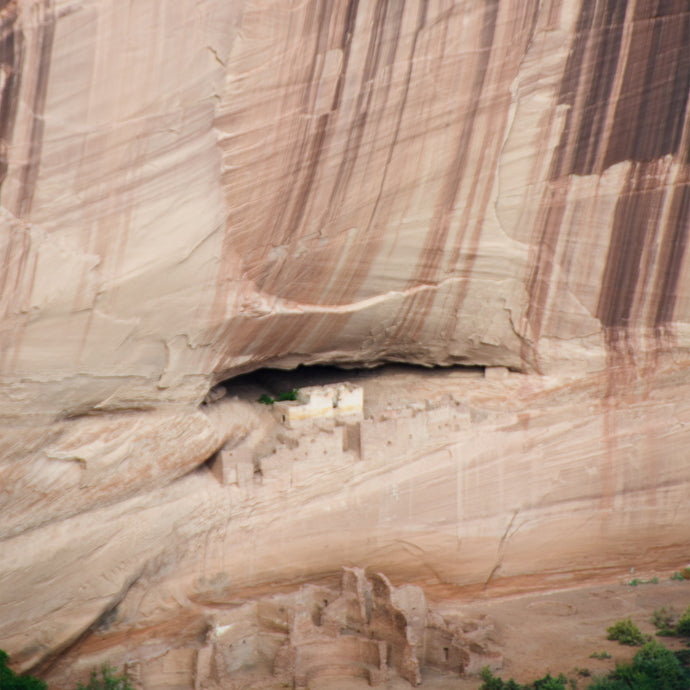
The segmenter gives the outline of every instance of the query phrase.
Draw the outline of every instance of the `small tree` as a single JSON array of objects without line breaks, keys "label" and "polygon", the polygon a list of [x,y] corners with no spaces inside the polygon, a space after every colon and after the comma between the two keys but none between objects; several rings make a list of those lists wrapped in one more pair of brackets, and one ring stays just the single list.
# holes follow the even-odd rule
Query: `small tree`
[{"label": "small tree", "polygon": [[625,645],[636,646],[640,646],[644,645],[647,639],[636,625],[629,618],[618,621],[607,629],[607,639],[612,640],[616,640]]}]

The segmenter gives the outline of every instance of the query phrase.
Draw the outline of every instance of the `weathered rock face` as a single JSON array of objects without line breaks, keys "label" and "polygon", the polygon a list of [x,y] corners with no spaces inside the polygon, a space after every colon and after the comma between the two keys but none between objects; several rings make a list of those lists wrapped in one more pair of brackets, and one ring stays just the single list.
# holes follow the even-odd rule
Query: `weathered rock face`
[{"label": "weathered rock face", "polygon": [[[287,429],[257,402],[220,401],[197,415],[216,429],[215,442],[199,419],[192,418],[177,440],[183,450],[189,433],[205,434],[207,447],[221,442],[228,424],[244,416],[249,433],[237,429],[225,460],[246,463],[242,448],[249,448],[251,471],[218,474],[203,466],[171,482],[181,469],[173,444],[146,451],[140,478],[133,471],[134,463],[122,462],[122,483],[108,499],[103,487],[116,476],[116,447],[105,457],[100,484],[89,473],[94,443],[74,447],[65,431],[49,447],[54,456],[86,457],[85,463],[26,456],[19,464],[61,477],[66,463],[70,474],[52,492],[21,485],[20,495],[34,498],[36,512],[50,519],[0,541],[1,644],[24,669],[65,654],[51,679],[57,687],[73,687],[82,674],[102,662],[156,664],[170,648],[200,649],[207,610],[242,604],[300,582],[328,577],[348,563],[388,573],[394,583],[409,582],[426,587],[436,599],[457,596],[465,586],[489,593],[573,584],[590,576],[624,577],[630,569],[667,575],[687,560],[690,481],[686,452],[689,442],[690,408],[683,381],[687,370],[649,370],[640,380],[612,381],[608,374],[572,379],[509,374],[504,378],[483,378],[477,373],[447,370],[425,374],[399,370],[369,373],[363,380],[365,415],[358,423],[358,443],[332,419],[310,422],[302,429]],[[136,450],[143,448],[136,432],[121,421],[122,435]],[[57,498],[65,493],[79,510],[68,511]],[[160,485],[153,489],[148,472],[155,468]],[[148,422],[162,433],[165,422],[158,417]]]},{"label": "weathered rock face", "polygon": [[[156,654],[173,642],[164,628],[178,617],[199,622],[199,598],[245,596],[276,581],[292,583],[356,564],[436,587],[539,581],[655,562],[673,563],[687,553],[690,475],[685,456],[690,418],[686,382],[690,336],[690,261],[685,254],[690,212],[690,18],[686,0],[294,0],[137,0],[0,0],[0,432],[0,642],[24,668],[43,662],[111,625],[159,641]],[[388,360],[433,364],[501,365],[532,374],[460,385],[409,379],[378,408],[376,386],[367,391],[361,428],[321,427],[305,440],[275,429],[275,419],[250,401],[226,400],[196,409],[214,382],[255,368],[321,362],[371,365]],[[200,465],[222,447],[244,462],[216,472],[226,486]],[[135,634],[122,659],[140,660]],[[568,369],[581,379],[556,379]]]},{"label": "weathered rock face", "polygon": [[148,0],[131,7],[95,0],[84,3],[7,1],[2,11],[3,43],[1,232],[3,251],[2,411],[63,411],[167,401],[199,401],[212,381],[269,362],[285,365],[326,360],[370,363],[390,359],[429,363],[476,362],[546,370],[577,360],[598,367],[608,351],[646,351],[685,346],[690,310],[685,240],[690,214],[688,167],[689,20],[684,1],[588,2],[576,0],[477,0],[452,3],[417,1],[208,2]]}]

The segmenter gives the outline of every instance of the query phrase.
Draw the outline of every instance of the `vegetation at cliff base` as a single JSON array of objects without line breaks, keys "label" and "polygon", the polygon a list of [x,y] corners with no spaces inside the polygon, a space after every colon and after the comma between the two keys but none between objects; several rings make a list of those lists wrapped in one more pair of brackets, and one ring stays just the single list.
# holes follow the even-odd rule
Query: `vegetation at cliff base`
[{"label": "vegetation at cliff base", "polygon": [[[562,674],[554,678],[549,674],[542,678],[526,684],[520,684],[512,679],[505,681],[493,675],[487,666],[482,670],[481,675],[483,682],[479,690],[573,690],[577,688],[589,690],[690,690],[690,648],[673,651],[642,633],[631,618],[618,621],[607,629],[608,639],[617,641],[622,644],[642,647],[634,656],[632,662],[618,663],[614,669],[604,676],[589,678],[591,674],[588,669],[574,668],[575,677],[568,678]],[[663,607],[653,612],[651,620],[660,630],[675,636],[690,637],[690,607],[677,619],[672,607]],[[590,654],[590,658],[602,660],[611,658],[610,653],[604,652]]]},{"label": "vegetation at cliff base", "polygon": [[542,678],[526,684],[519,684],[512,679],[505,681],[493,675],[488,667],[484,667],[481,672],[483,683],[479,690],[566,690],[567,686],[567,678],[562,674],[555,678],[548,674]]},{"label": "vegetation at cliff base", "polygon": [[626,663],[617,665],[616,669],[603,678],[596,680],[589,686],[589,690],[688,690],[690,686],[690,675],[673,652],[660,643],[654,641],[646,643],[643,648],[636,653],[632,663]]},{"label": "vegetation at cliff base", "polygon": [[678,618],[672,606],[668,609],[662,607],[654,611],[651,618],[651,622],[658,628],[657,635],[669,637],[673,636],[680,637],[690,637],[690,606]]},{"label": "vegetation at cliff base", "polygon": [[[29,675],[17,675],[8,665],[9,656],[5,651],[0,649],[0,690],[47,690],[47,684],[43,681]],[[99,674],[96,670],[92,671],[90,681],[85,685],[79,683],[76,690],[133,690],[126,673],[105,665],[101,669]]]},{"label": "vegetation at cliff base", "polygon": [[[658,642],[652,641],[645,644],[635,655],[631,663],[618,664],[615,669],[603,677],[595,679],[585,687],[589,690],[690,690],[690,672],[687,667],[688,655],[680,653],[674,653]],[[481,674],[483,683],[479,690],[562,690],[578,686],[574,681],[569,680],[562,674],[555,678],[549,675],[543,678],[524,685],[519,684],[512,679],[505,681],[496,677],[485,667]],[[685,657],[685,664],[680,660]]]},{"label": "vegetation at cliff base", "polygon": [[45,682],[31,676],[17,675],[7,664],[9,657],[5,651],[0,650],[0,690],[46,690],[47,686]]},{"label": "vegetation at cliff base", "polygon": [[666,607],[662,607],[654,611],[650,620],[654,624],[657,629],[657,635],[662,636],[671,636],[675,635],[676,620],[677,616],[672,606],[667,609]]},{"label": "vegetation at cliff base", "polygon": [[118,674],[116,669],[104,665],[101,669],[100,677],[96,670],[92,670],[91,678],[88,685],[78,684],[77,690],[134,690],[130,684],[129,679],[125,673]]}]

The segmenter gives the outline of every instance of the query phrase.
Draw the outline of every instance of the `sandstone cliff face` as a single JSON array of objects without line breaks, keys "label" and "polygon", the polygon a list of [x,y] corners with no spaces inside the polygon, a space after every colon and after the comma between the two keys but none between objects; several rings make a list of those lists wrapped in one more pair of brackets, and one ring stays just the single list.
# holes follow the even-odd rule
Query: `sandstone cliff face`
[{"label": "sandstone cliff face", "polygon": [[[0,643],[26,667],[51,658],[115,615],[117,630],[149,631],[180,615],[202,623],[196,601],[216,589],[222,596],[337,571],[344,564],[377,567],[391,576],[450,587],[600,569],[629,567],[631,558],[671,562],[687,550],[688,489],[685,376],[690,330],[690,263],[685,250],[690,217],[690,17],[685,0],[253,0],[138,0],[0,0],[0,488],[0,605]],[[427,364],[503,365],[526,373],[523,378],[448,386],[415,378],[390,395],[412,404],[399,420],[368,402],[370,461],[328,437],[325,463],[281,463],[256,457],[256,485],[221,487],[201,464],[216,451],[243,438],[273,438],[273,419],[247,400],[198,407],[213,383],[255,368],[322,362],[371,365],[388,360]]]},{"label": "sandstone cliff face", "polygon": [[690,310],[685,242],[690,204],[687,167],[690,70],[685,2],[547,0],[284,2],[144,2],[125,9],[117,2],[44,2],[3,3],[2,173],[3,313],[2,355],[3,411],[55,411],[200,400],[212,382],[268,362],[287,366],[316,361],[374,362],[391,359],[428,363],[490,363],[547,371],[574,359],[596,369],[611,351],[647,352],[685,346]]}]

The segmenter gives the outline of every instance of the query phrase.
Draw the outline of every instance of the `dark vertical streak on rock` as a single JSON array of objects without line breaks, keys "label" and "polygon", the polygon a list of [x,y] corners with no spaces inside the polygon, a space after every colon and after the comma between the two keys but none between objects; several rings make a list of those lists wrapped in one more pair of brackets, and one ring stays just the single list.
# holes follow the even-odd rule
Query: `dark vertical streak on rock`
[{"label": "dark vertical streak on rock", "polygon": [[598,152],[605,122],[607,109],[616,72],[622,40],[625,5],[617,0],[610,0],[605,4],[601,19],[602,27],[597,29],[595,38],[596,48],[594,61],[595,67],[584,104],[584,111],[578,134],[571,172],[580,175],[591,174]]},{"label": "dark vertical streak on rock", "polygon": [[46,100],[55,27],[55,18],[52,7],[52,0],[46,0],[43,5],[43,10],[39,30],[39,39],[40,43],[37,82],[32,107],[33,120],[30,137],[30,143],[28,160],[23,169],[21,175],[19,207],[16,211],[16,215],[26,218],[30,211],[40,168],[40,160],[43,141],[44,123],[43,115]]},{"label": "dark vertical streak on rock", "polygon": [[[528,279],[527,290],[530,297],[527,307],[526,318],[532,333],[524,333],[531,336],[536,340],[540,334],[553,271],[559,236],[559,231],[565,211],[565,206],[568,188],[565,184],[550,188],[544,195],[538,218],[537,225],[540,229],[540,233],[535,243],[536,249],[536,258]],[[526,364],[530,357],[531,353],[524,349],[523,343],[522,359]]]},{"label": "dark vertical streak on rock", "polygon": [[445,175],[439,196],[436,202],[430,228],[414,274],[414,283],[422,283],[431,282],[437,278],[437,271],[443,256],[442,249],[445,245],[450,226],[450,215],[453,211],[465,169],[465,164],[484,87],[496,25],[498,10],[498,2],[493,0],[485,7],[485,17],[482,29],[481,56],[475,69],[470,98],[471,110],[462,120],[461,131],[454,148],[454,155]]},{"label": "dark vertical streak on rock", "polygon": [[[618,198],[596,312],[612,350],[630,342],[626,332],[633,327],[656,329],[672,321],[690,219],[690,202],[687,189],[687,174],[681,170],[676,179],[660,161],[671,154],[682,167],[686,164],[686,152],[680,150],[690,91],[690,6],[683,0],[638,0],[631,26],[623,24],[631,19],[627,1],[619,0],[582,0],[576,33],[559,90],[558,104],[570,106],[561,138],[551,161],[549,190],[542,197],[539,229],[534,238],[534,259],[527,283],[530,299],[526,314],[531,337],[538,340],[544,318],[556,249],[559,245],[563,213],[557,210],[567,203],[568,175],[601,175],[607,168],[629,160],[632,164],[625,187]],[[621,57],[624,30],[631,31],[625,57]],[[664,188],[668,180],[677,179],[677,187]],[[617,102],[611,103],[616,82]],[[603,139],[609,124],[608,140]],[[655,285],[649,286],[652,275]]]},{"label": "dark vertical streak on rock", "polygon": [[659,137],[670,139],[663,134],[670,134],[668,123],[662,123],[667,126],[658,127],[654,130],[647,129],[648,124],[658,124],[650,122],[659,103],[652,103],[658,95],[662,101],[666,100],[662,88],[660,88],[656,77],[660,76],[663,84],[666,75],[656,75],[657,60],[661,55],[662,48],[661,41],[661,22],[654,22],[651,30],[649,56],[654,56],[653,59],[647,59],[642,92],[646,97],[640,99],[636,127],[638,136],[635,136],[632,142],[632,160],[640,161],[651,160],[659,156],[664,149],[663,145],[659,146]]},{"label": "dark vertical streak on rock", "polygon": [[[311,122],[307,120],[301,124],[301,132],[296,153],[293,153],[294,161],[292,176],[297,180],[302,179],[294,187],[298,190],[288,198],[277,215],[271,234],[274,244],[284,244],[292,234],[304,215],[309,195],[318,167],[327,125],[328,115],[319,117],[315,133],[311,134]],[[315,78],[317,62],[326,53],[328,27],[333,5],[327,0],[315,0],[318,11],[312,9],[313,3],[307,6],[305,23],[308,34],[315,24],[316,42],[313,48],[309,71],[305,78],[305,85],[302,99],[304,111],[309,112],[316,89]],[[306,174],[300,175],[304,161],[308,164]]]},{"label": "dark vertical streak on rock", "polygon": [[[474,76],[470,91],[471,110],[461,121],[461,130],[454,148],[454,155],[445,173],[440,192],[435,203],[434,210],[424,245],[420,254],[409,285],[432,284],[442,279],[439,275],[439,269],[445,256],[445,249],[450,228],[451,218],[465,171],[465,163],[481,103],[495,35],[499,8],[497,0],[485,5],[480,44],[480,55],[474,68]],[[408,301],[400,322],[397,337],[418,338],[436,294],[434,291],[424,291]]]},{"label": "dark vertical streak on rock", "polygon": [[657,303],[654,315],[654,327],[657,329],[672,322],[677,295],[677,289],[680,273],[687,247],[687,237],[690,226],[690,183],[686,182],[677,186],[674,190],[667,222],[668,236],[665,236],[661,247],[658,273],[660,280],[654,292],[657,297]]},{"label": "dark vertical streak on rock", "polygon": [[293,236],[304,216],[323,150],[330,114],[326,113],[318,117],[316,131],[310,138],[311,144],[306,153],[306,159],[308,163],[307,171],[298,187],[293,203],[292,212],[289,217],[281,241],[283,243]]},{"label": "dark vertical streak on rock", "polygon": [[[480,240],[492,194],[491,185],[482,182],[480,175],[474,175],[468,193],[464,198],[463,210],[460,220],[460,228],[471,228],[470,219],[474,216],[473,229],[464,232],[453,248],[450,257],[447,272],[466,278],[457,286],[452,303],[451,313],[460,313],[470,287],[476,261],[480,254]],[[484,153],[484,161],[490,161],[489,170],[498,169],[500,154],[503,144],[502,140],[496,137],[496,132],[505,131],[509,110],[508,104],[501,104],[491,109],[487,117],[481,149]],[[530,12],[527,2],[524,7],[522,20],[519,24],[519,35],[526,38],[523,50],[527,50],[535,35],[540,7],[538,2],[534,2]],[[460,272],[457,265],[462,255],[463,260]],[[504,64],[509,66],[512,61],[506,60]],[[498,80],[503,80],[505,76],[501,74]],[[523,361],[527,361],[528,357],[522,356]],[[520,49],[520,55],[524,54]]]},{"label": "dark vertical streak on rock", "polygon": [[332,214],[336,213],[341,207],[360,149],[369,112],[373,91],[371,84],[379,68],[384,29],[388,7],[388,0],[378,0],[375,11],[374,24],[372,28],[360,86],[355,108],[356,114],[348,135],[342,159],[337,172],[329,204]]},{"label": "dark vertical streak on rock", "polygon": [[587,36],[591,30],[594,19],[595,2],[584,1],[578,19],[572,46],[561,82],[557,103],[561,105],[571,106],[567,114],[563,134],[553,156],[550,175],[551,179],[556,179],[562,175],[566,149],[571,136],[574,103],[579,87],[587,44]]},{"label": "dark vertical streak on rock", "polygon": [[406,108],[414,65],[414,58],[420,33],[426,22],[428,0],[421,0],[418,15],[417,22],[408,60],[408,67],[402,94],[400,105],[398,109],[393,135],[384,166],[378,193],[368,224],[368,230],[371,230],[372,224],[376,216],[386,182],[388,172],[393,155],[399,140],[399,136],[403,118]]},{"label": "dark vertical streak on rock", "polygon": [[629,56],[619,100],[617,104],[611,137],[606,152],[604,169],[625,160],[650,161],[668,154],[677,154],[682,133],[683,117],[687,106],[690,87],[690,16],[687,9],[674,16],[658,16],[641,18],[634,24]]},{"label": "dark vertical streak on rock", "polygon": [[596,315],[606,329],[627,327],[630,323],[630,319],[636,291],[641,259],[646,237],[654,206],[653,192],[645,189],[644,166],[639,166],[634,169],[617,203],[611,239],[608,251]]},{"label": "dark vertical streak on rock", "polygon": [[348,69],[351,53],[352,37],[355,29],[359,0],[348,0],[348,5],[344,25],[340,46],[343,54],[342,68],[337,83],[331,107],[333,111],[337,110],[340,106]]},{"label": "dark vertical streak on rock", "polygon": [[587,42],[586,37],[591,30],[593,25],[596,2],[584,2],[579,15],[573,40],[573,45],[567,61],[559,92],[558,103],[563,104],[573,105],[579,85]]},{"label": "dark vertical streak on rock", "polygon": [[[351,129],[345,152],[337,173],[329,210],[331,214],[339,210],[346,193],[354,166],[362,148],[369,150],[368,142],[381,139],[378,132],[382,122],[386,121],[386,109],[393,102],[390,96],[394,85],[394,69],[403,28],[405,2],[390,3],[386,0],[378,5],[373,35],[380,35],[380,45],[374,46],[370,40],[368,53],[364,68],[364,74],[356,106],[357,120],[361,119],[355,135],[356,145],[352,149],[355,155],[350,155],[352,136]],[[377,252],[381,239],[380,233],[367,232],[358,247],[354,249],[351,261],[339,270],[337,280],[333,281],[331,289],[323,295],[322,302],[342,302],[352,299],[359,289]],[[379,174],[378,192],[374,200],[367,227],[371,229],[386,181],[388,163]],[[392,156],[392,150],[397,143],[397,135],[405,106],[407,92],[405,90],[401,104],[397,95],[395,101],[398,123],[394,128],[393,141],[388,150],[388,157]],[[362,144],[364,140],[365,125],[369,125],[366,143]],[[375,92],[377,100],[375,106],[370,107]],[[376,86],[377,77],[382,81],[381,87]]]},{"label": "dark vertical streak on rock", "polygon": [[[615,110],[612,132],[608,143],[601,140],[621,46],[626,3],[619,0],[602,0],[597,3],[583,1],[572,52],[567,62],[559,93],[558,103],[571,106],[563,133],[552,162],[551,180],[568,174],[587,175],[603,171],[594,169],[600,147],[605,147],[603,169],[625,160],[649,161],[678,151],[690,84],[690,11],[673,3],[639,2],[632,31],[631,47],[624,73],[621,92]],[[593,74],[584,74],[587,52],[592,52]],[[585,88],[581,114],[574,112],[577,96]],[[566,164],[565,153],[570,147],[576,151],[570,164]]]},{"label": "dark vertical streak on rock", "polygon": [[689,105],[688,95],[690,91],[690,9],[681,17],[669,26],[674,35],[671,41],[675,47],[675,72],[672,86],[670,90],[669,115],[662,145],[663,149],[676,151],[682,162],[688,163],[688,152],[679,150],[682,136],[685,114]]},{"label": "dark vertical streak on rock", "polygon": [[17,25],[17,9],[16,2],[9,2],[5,0],[0,9],[0,69],[5,75],[5,82],[0,93],[0,188],[6,176],[8,167],[7,154],[7,147],[12,138],[16,115],[23,57],[23,36]]},{"label": "dark vertical streak on rock", "polygon": [[[584,2],[579,16],[573,50],[567,62],[559,93],[558,104],[570,106],[563,134],[553,158],[550,177],[554,179],[569,174],[587,175],[592,173],[601,142],[611,92],[617,69],[624,25],[626,3],[615,0],[600,0],[600,2]],[[593,74],[584,74],[588,51],[593,53]],[[578,93],[585,88],[581,114],[575,111]],[[574,154],[568,163],[565,152],[574,148]]]}]

